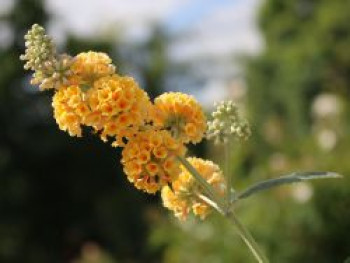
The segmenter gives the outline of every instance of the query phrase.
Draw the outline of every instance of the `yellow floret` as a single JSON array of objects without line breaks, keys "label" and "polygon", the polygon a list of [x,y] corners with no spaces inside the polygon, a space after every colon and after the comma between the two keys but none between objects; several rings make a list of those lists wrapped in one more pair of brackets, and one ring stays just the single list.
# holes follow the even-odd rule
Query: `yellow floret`
[{"label": "yellow floret", "polygon": [[[162,187],[162,198],[164,206],[173,211],[176,217],[182,220],[186,219],[191,210],[196,215],[203,219],[210,213],[212,208],[203,201],[197,196],[202,194],[202,188],[187,170],[184,166],[180,165],[181,172],[176,180],[172,182],[172,189],[168,186]],[[191,164],[202,176],[208,183],[212,185],[219,195],[224,195],[225,191],[225,183],[223,175],[219,167],[212,162],[198,158],[186,158]]]},{"label": "yellow floret", "polygon": [[[160,189],[165,185],[172,182],[178,175],[180,171],[179,167],[180,163],[176,160],[175,155],[182,155],[185,153],[185,149],[183,145],[175,141],[168,132],[163,130],[147,129],[147,130],[137,133],[126,145],[122,153],[122,159],[121,161],[124,166],[124,171],[126,174],[129,181],[133,183],[135,187],[148,193],[154,193]],[[168,149],[167,145],[170,140],[173,140],[172,149]]]},{"label": "yellow floret", "polygon": [[89,104],[92,111],[92,115],[98,114],[99,118],[88,118],[86,124],[93,127],[97,130],[101,130],[101,137],[105,142],[108,137],[113,137],[116,139],[115,146],[124,146],[123,137],[129,138],[137,132],[140,126],[144,125],[147,121],[149,117],[149,111],[151,104],[147,93],[140,89],[132,77],[123,77],[116,75],[114,75],[101,78],[95,82],[93,88],[89,92]]},{"label": "yellow floret", "polygon": [[63,89],[58,90],[54,95],[52,105],[54,109],[54,117],[60,129],[68,132],[72,136],[76,136],[81,137],[81,126],[85,117],[91,113],[87,104],[83,98],[83,94],[78,85],[73,85]]},{"label": "yellow floret", "polygon": [[109,136],[114,139],[113,146],[124,146],[124,139],[128,139],[134,136],[143,125],[148,122],[151,103],[146,92],[139,88],[136,82],[131,77],[123,77],[116,75],[103,77],[94,82],[94,85],[86,91],[82,90],[81,85],[72,85],[61,89],[57,91],[54,97],[53,103],[55,118],[61,129],[69,132],[70,136],[81,136],[81,126],[83,125],[91,127],[100,134],[102,140],[107,141]]},{"label": "yellow floret", "polygon": [[169,92],[161,95],[155,99],[154,107],[152,113],[152,115],[155,126],[170,130],[173,136],[177,139],[185,143],[197,143],[201,141],[207,128],[206,122],[206,118],[201,107],[194,97],[180,92]]},{"label": "yellow floret", "polygon": [[79,76],[82,82],[91,83],[99,78],[113,74],[114,74],[115,70],[114,64],[112,66],[112,61],[107,54],[99,52],[94,52],[90,51],[88,52],[84,52],[77,55],[74,59],[73,65],[71,66],[71,70],[75,76]]}]

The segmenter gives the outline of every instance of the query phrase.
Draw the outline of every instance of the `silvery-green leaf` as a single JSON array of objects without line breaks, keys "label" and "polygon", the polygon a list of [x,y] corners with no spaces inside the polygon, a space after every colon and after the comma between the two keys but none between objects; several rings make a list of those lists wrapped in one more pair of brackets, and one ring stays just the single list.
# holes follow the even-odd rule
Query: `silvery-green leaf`
[{"label": "silvery-green leaf", "polygon": [[237,194],[236,199],[237,200],[246,198],[261,191],[269,189],[277,186],[299,182],[310,180],[318,179],[333,178],[341,178],[342,176],[336,173],[332,172],[295,172],[290,174],[273,179],[271,179],[257,183],[249,187],[245,190],[240,193]]}]

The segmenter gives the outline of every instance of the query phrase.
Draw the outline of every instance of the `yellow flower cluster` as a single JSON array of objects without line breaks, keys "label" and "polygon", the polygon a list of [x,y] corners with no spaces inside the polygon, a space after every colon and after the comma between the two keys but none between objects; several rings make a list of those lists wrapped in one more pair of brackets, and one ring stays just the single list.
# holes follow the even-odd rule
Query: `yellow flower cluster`
[{"label": "yellow flower cluster", "polygon": [[115,74],[114,75],[103,77],[95,81],[92,87],[86,91],[82,91],[81,86],[74,85],[58,90],[54,96],[53,101],[54,115],[60,129],[68,131],[71,136],[81,136],[81,125],[89,126],[100,132],[101,138],[106,142],[108,137],[113,137],[116,141],[112,144],[115,146],[124,146],[123,138],[131,138],[138,130],[140,126],[144,125],[148,118],[148,114],[151,103],[148,96],[137,84],[132,78],[119,76]]},{"label": "yellow flower cluster", "polygon": [[206,118],[201,107],[194,97],[180,92],[169,92],[161,95],[155,99],[152,115],[155,127],[158,127],[170,130],[171,134],[177,139],[185,143],[197,143],[201,141],[207,128],[206,122]]},{"label": "yellow flower cluster", "polygon": [[183,155],[186,149],[182,144],[178,142],[165,130],[156,130],[151,128],[144,131],[137,133],[135,137],[128,142],[122,152],[122,159],[121,161],[124,166],[124,172],[126,173],[128,180],[134,184],[136,188],[140,189],[148,193],[154,193],[177,178],[178,174],[180,173],[179,164],[176,159],[176,155]]},{"label": "yellow flower cluster", "polygon": [[123,137],[129,138],[139,131],[137,130],[145,124],[148,119],[149,108],[151,107],[151,103],[146,92],[139,88],[138,85],[132,77],[122,77],[115,75],[101,78],[95,82],[92,92],[89,98],[89,105],[95,117],[87,121],[87,125],[92,126],[98,130],[102,130],[101,134],[101,138],[106,141],[108,136],[113,137],[117,137],[114,146],[124,146]]},{"label": "yellow flower cluster", "polygon": [[84,94],[78,85],[72,85],[66,88],[58,90],[53,97],[52,105],[54,109],[54,117],[61,130],[66,131],[72,136],[76,136],[81,137],[82,133],[81,125],[86,117],[90,114],[90,110],[87,104],[84,100]]},{"label": "yellow flower cluster", "polygon": [[[172,184],[175,190],[173,198],[178,199],[177,203],[181,202],[176,193],[177,185],[185,179],[176,180],[181,170],[177,156],[183,156],[186,151],[184,144],[189,142],[196,143],[202,140],[207,127],[206,118],[199,104],[192,96],[177,92],[166,93],[156,98],[154,104],[150,101],[148,94],[140,88],[133,78],[116,74],[115,68],[108,54],[90,51],[81,53],[74,57],[57,54],[54,44],[51,38],[45,34],[44,28],[35,24],[26,36],[26,52],[20,58],[26,62],[25,69],[34,70],[33,83],[40,85],[41,89],[54,89],[55,93],[53,97],[52,105],[54,110],[54,117],[60,129],[66,131],[72,136],[82,137],[84,126],[89,127],[97,133],[103,141],[113,140],[112,146],[118,146],[123,148],[121,161],[128,179],[137,188],[149,193],[154,193],[164,187]],[[198,215],[204,215],[207,208],[204,204],[198,202],[191,204]],[[203,176],[209,180],[209,171],[205,170]],[[192,182],[189,178],[187,186]],[[204,164],[198,169],[204,169]]]},{"label": "yellow flower cluster", "polygon": [[112,63],[112,61],[108,55],[104,53],[98,52],[94,52],[90,51],[88,52],[84,52],[79,54],[73,59],[73,63],[71,67],[71,70],[74,76],[81,82],[92,83],[99,78],[114,74],[115,72],[115,67]]},{"label": "yellow flower cluster", "polygon": [[[184,166],[180,166],[181,172],[176,180],[172,181],[172,187],[166,186],[162,188],[162,198],[164,206],[173,211],[176,217],[177,217],[181,220],[186,220],[187,217],[191,210],[196,215],[203,219],[210,213],[211,207],[207,204],[199,197],[203,191],[198,183]],[[221,197],[225,192],[225,184],[224,177],[220,169],[217,165],[210,161],[197,158],[186,158],[189,162],[215,190]]]}]

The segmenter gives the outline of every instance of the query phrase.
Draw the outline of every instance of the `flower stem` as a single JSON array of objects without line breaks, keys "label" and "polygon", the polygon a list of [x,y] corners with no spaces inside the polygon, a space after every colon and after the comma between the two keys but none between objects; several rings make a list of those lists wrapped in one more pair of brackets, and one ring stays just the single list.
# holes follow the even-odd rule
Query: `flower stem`
[{"label": "flower stem", "polygon": [[264,254],[263,254],[258,245],[250,233],[238,219],[233,211],[230,211],[227,215],[226,217],[234,224],[236,228],[238,233],[243,240],[246,244],[256,259],[259,263],[268,263],[269,261]]},{"label": "flower stem", "polygon": [[206,193],[208,195],[209,199],[206,196],[200,195],[199,196],[203,201],[214,208],[221,214],[230,220],[234,224],[236,228],[238,233],[243,240],[249,248],[252,253],[259,263],[269,263],[268,259],[265,256],[261,251],[258,245],[252,236],[249,232],[240,222],[232,209],[229,209],[231,202],[227,205],[222,197],[218,196],[214,189],[212,187],[189,162],[185,158],[181,156],[177,156],[178,159],[182,164],[193,176],[197,182],[201,185],[203,189]]},{"label": "flower stem", "polygon": [[187,160],[187,159],[179,155],[177,157],[178,159],[181,163],[191,174],[195,179],[202,187],[210,199],[214,201],[219,207],[223,208],[226,206],[223,206],[222,198],[218,196],[216,192],[213,188],[200,174]]},{"label": "flower stem", "polygon": [[227,209],[229,209],[231,202],[231,189],[232,185],[231,168],[231,142],[230,137],[228,141],[224,146],[225,158],[225,166],[224,173],[226,180],[226,195]]}]

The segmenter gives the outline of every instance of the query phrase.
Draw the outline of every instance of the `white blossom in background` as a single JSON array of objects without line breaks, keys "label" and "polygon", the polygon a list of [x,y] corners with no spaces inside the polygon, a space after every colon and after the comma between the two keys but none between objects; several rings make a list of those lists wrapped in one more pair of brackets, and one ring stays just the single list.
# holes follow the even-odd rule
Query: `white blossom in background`
[{"label": "white blossom in background", "polygon": [[291,194],[292,192],[292,198],[293,196],[294,200],[300,203],[305,203],[309,201],[312,198],[313,194],[313,189],[311,185],[307,183],[299,183],[294,185]]},{"label": "white blossom in background", "polygon": [[341,104],[338,97],[336,95],[330,94],[322,94],[318,96],[317,96],[312,105],[312,111],[313,115],[317,118],[323,118],[330,117],[335,115],[339,115],[341,111]]},{"label": "white blossom in background", "polygon": [[338,132],[337,130],[339,119],[341,115],[343,106],[341,101],[339,97],[333,94],[328,93],[324,93],[316,97],[312,105],[312,112],[314,119],[313,130],[315,137],[317,143],[321,150],[328,152],[334,149],[337,143],[338,139]]},{"label": "white blossom in background", "polygon": [[333,149],[336,145],[337,141],[337,135],[335,131],[330,129],[324,129],[320,131],[319,131],[317,135],[317,141],[320,147],[325,151],[329,151]]}]

